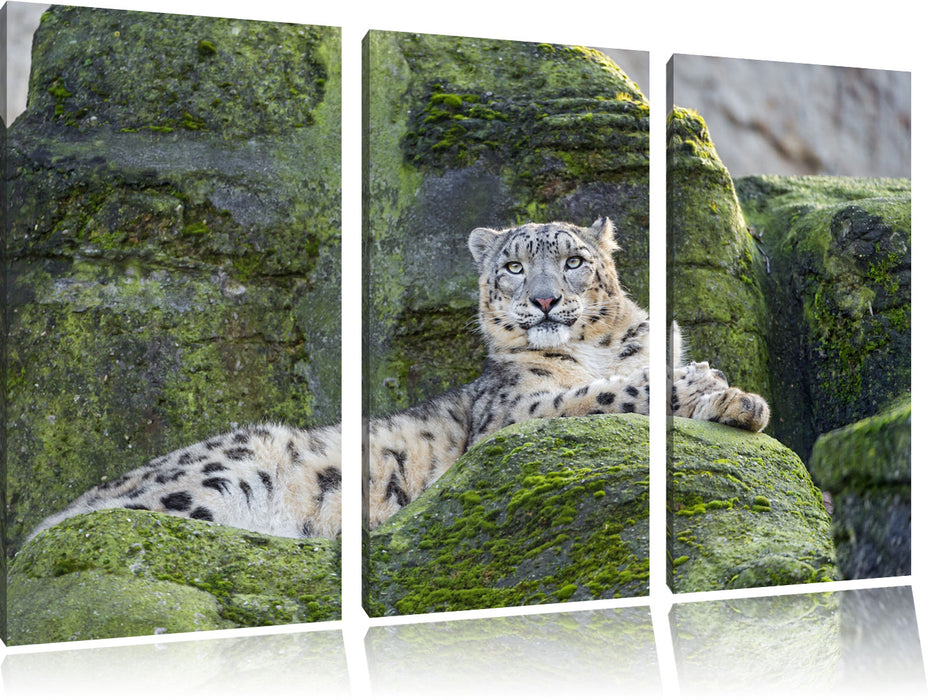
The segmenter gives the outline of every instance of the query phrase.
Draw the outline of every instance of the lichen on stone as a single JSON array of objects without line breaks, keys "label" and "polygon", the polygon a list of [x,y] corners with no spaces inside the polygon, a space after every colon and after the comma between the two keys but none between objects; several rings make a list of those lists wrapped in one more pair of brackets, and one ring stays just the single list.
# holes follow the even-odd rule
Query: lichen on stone
[{"label": "lichen on stone", "polygon": [[810,459],[810,469],[820,487],[829,492],[833,506],[833,535],[840,567],[844,576],[855,578],[910,575],[911,566],[911,404],[909,395],[898,400],[887,410],[820,436],[813,447]]},{"label": "lichen on stone", "polygon": [[674,417],[668,431],[668,552],[671,562],[668,579],[675,593],[820,582],[838,578],[830,533],[829,517],[824,508],[822,498],[799,457],[771,437],[712,423]]},{"label": "lichen on stone", "polygon": [[339,418],[340,276],[340,34],[332,28],[52,6],[36,34],[29,107],[7,134],[10,212],[7,245],[8,279],[7,394],[8,406],[7,554],[12,554],[35,524],[104,478],[116,476],[164,453],[245,423],[276,420],[298,425],[333,423]]},{"label": "lichen on stone", "polygon": [[9,641],[11,645],[154,634],[157,628],[169,633],[337,619],[340,613],[340,541],[317,538],[298,540],[262,535],[211,523],[144,511],[114,509],[76,516],[39,535],[18,552],[10,567]]},{"label": "lichen on stone", "polygon": [[[30,78],[30,111],[44,117],[49,114],[71,128],[81,131],[108,126],[129,131],[147,130],[169,133],[176,130],[206,130],[233,139],[283,131],[314,123],[316,108],[322,100],[328,72],[308,48],[329,30],[307,25],[290,25],[167,14],[159,15],[101,9],[91,13],[80,8],[58,7],[47,13],[34,42],[34,55],[42,57]],[[81,37],[84,60],[76,61],[73,47],[61,39],[61,32],[72,32]],[[161,48],[159,61],[150,60],[155,45]],[[281,80],[257,79],[275,74],[285,77]],[[120,66],[132,66],[132,71],[121,71]]]},{"label": "lichen on stone", "polygon": [[422,496],[372,533],[370,547],[369,611],[373,614],[402,614],[647,595],[649,570],[647,418],[629,414],[531,421],[506,428],[473,447]]},{"label": "lichen on stone", "polygon": [[703,118],[694,111],[676,107],[667,117],[667,272],[669,289],[667,318],[675,319],[682,328],[687,360],[706,361],[726,374],[732,384],[769,397],[771,385],[768,368],[769,349],[767,342],[768,312],[761,286],[763,258],[749,232],[729,174],[719,158]]},{"label": "lichen on stone", "polygon": [[775,434],[807,459],[814,440],[821,434],[874,414],[910,389],[910,182],[899,179],[752,176],[738,180],[737,189],[748,224],[758,231],[772,265],[772,274],[761,278],[772,317],[770,358]]}]

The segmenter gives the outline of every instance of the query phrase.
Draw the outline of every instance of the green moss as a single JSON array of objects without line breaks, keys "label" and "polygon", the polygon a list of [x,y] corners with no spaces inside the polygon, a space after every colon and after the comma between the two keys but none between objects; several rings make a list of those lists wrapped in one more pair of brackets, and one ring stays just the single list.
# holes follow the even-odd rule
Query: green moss
[{"label": "green moss", "polygon": [[888,409],[881,413],[821,436],[814,444],[810,461],[810,468],[821,487],[835,493],[848,492],[867,493],[878,487],[910,483],[911,405],[910,396],[904,396]]},{"label": "green moss", "polygon": [[770,397],[777,435],[805,458],[818,435],[879,411],[883,405],[910,388],[910,182],[898,179],[759,176],[739,179],[737,187],[747,221],[761,234],[762,246],[772,261],[773,274],[763,278],[773,318],[770,362],[775,390]]},{"label": "green moss", "polygon": [[[53,283],[40,272],[28,274],[17,264],[18,286],[44,295],[35,303],[13,308],[8,358],[17,381],[7,398],[19,417],[9,438],[18,456],[11,458],[7,495],[11,497],[9,537],[15,542],[38,522],[104,476],[114,477],[165,451],[202,439],[246,418],[276,418],[300,425],[311,420],[307,380],[293,369],[304,360],[304,339],[290,315],[278,319],[270,312],[281,307],[277,291],[248,286],[243,294],[256,300],[255,308],[232,304],[207,277],[174,283],[151,278],[117,275],[104,282],[95,267],[74,266],[70,283]],[[146,357],[162,357],[163,369],[158,377],[126,370],[126,362],[144,362]],[[82,275],[90,274],[97,284],[83,283]],[[173,309],[186,310],[184,322]]]},{"label": "green moss", "polygon": [[[7,398],[17,417],[8,427],[7,551],[10,555],[38,521],[105,477],[113,477],[167,451],[245,423],[275,419],[297,425],[335,422],[340,406],[340,203],[340,35],[336,29],[56,7],[37,34],[32,93],[42,92],[10,134],[10,197],[19,203],[8,222],[9,310]],[[226,61],[198,60],[198,42],[209,42]],[[73,125],[51,116],[50,105],[63,99]],[[219,95],[237,92],[237,99],[220,101]],[[235,89],[248,74],[250,88]]]},{"label": "green moss", "polygon": [[73,96],[57,78],[51,84],[47,91],[57,102],[62,101]]},{"label": "green moss", "polygon": [[[266,536],[199,521],[143,511],[110,510],[77,516],[41,534],[18,553],[10,569],[10,586],[23,593],[10,613],[10,638],[14,644],[90,639],[131,634],[153,634],[158,627],[173,632],[317,621],[338,618],[340,606],[339,542],[323,539],[295,540]],[[107,591],[106,614],[81,617],[82,611],[100,603],[98,591]],[[55,595],[64,595],[69,604],[65,608],[43,602]]]},{"label": "green moss", "polygon": [[668,552],[673,562],[670,584],[677,593],[755,586],[816,582],[837,577],[829,518],[823,506],[821,495],[796,455],[772,438],[706,422],[674,418],[670,430],[668,453]]},{"label": "green moss", "polygon": [[[317,59],[314,47],[331,30],[307,25],[293,25],[202,17],[63,7],[51,8],[35,36],[36,55],[43,57],[32,70],[30,95],[42,90],[48,97],[40,98],[31,108],[40,113],[51,108],[71,128],[86,130],[110,126],[117,129],[181,127],[184,113],[201,115],[206,128],[227,138],[273,133],[312,123],[312,116],[323,96],[325,68]],[[80,51],[64,37],[79,36]],[[226,60],[210,60],[222,53]],[[133,71],[120,69],[132,64]],[[251,80],[242,79],[249,70]]]},{"label": "green moss", "polygon": [[[647,472],[646,417],[628,415],[532,422],[505,429],[474,447],[428,491],[371,535],[370,611],[374,614],[410,613],[646,594],[648,576],[647,528],[648,487],[636,485]],[[605,497],[594,498],[596,492],[605,491]]]},{"label": "green moss", "polygon": [[667,118],[667,187],[668,282],[673,292],[668,301],[667,316],[679,321],[687,350],[686,359],[707,361],[724,372],[733,384],[770,397],[771,383],[768,367],[768,312],[761,286],[763,259],[747,229],[729,173],[719,158],[703,118],[691,110],[675,108]]},{"label": "green moss", "polygon": [[218,614],[216,602],[212,596],[199,590],[164,581],[147,581],[120,576],[91,572],[67,574],[56,578],[40,580],[12,576],[8,589],[11,599],[8,644],[13,645],[113,638],[183,632],[226,629],[236,626]]},{"label": "green moss", "polygon": [[202,58],[206,58],[217,54],[217,50],[212,42],[207,40],[201,40],[198,44],[198,53]]}]

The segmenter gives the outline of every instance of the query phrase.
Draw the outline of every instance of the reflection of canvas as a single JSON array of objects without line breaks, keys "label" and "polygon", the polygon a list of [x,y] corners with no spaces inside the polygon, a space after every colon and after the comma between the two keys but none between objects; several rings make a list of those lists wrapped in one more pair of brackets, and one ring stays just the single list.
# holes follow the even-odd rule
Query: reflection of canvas
[{"label": "reflection of canvas", "polygon": [[[668,498],[670,581],[679,592],[909,574],[910,268],[910,181],[904,178],[849,177],[850,173],[899,174],[909,161],[909,125],[899,116],[909,114],[908,74],[676,55],[669,65],[675,100],[668,117],[668,316],[681,322],[689,354],[716,361],[731,379],[764,395],[771,404],[770,444],[756,445],[727,432],[703,434],[674,418],[670,430]],[[840,81],[841,95],[861,95],[865,85],[902,99],[882,110],[881,103],[840,102],[848,118],[824,114],[825,100],[801,102],[797,122],[773,112],[770,100],[740,105],[738,95],[758,96],[774,84],[810,84]],[[752,143],[750,124],[765,120],[761,133],[773,134],[762,165],[799,173],[812,162],[814,175],[760,174],[732,178],[715,149]],[[728,95],[723,111],[747,115],[733,133],[721,123],[719,139],[690,99],[713,82],[725,83],[716,93]],[[775,155],[818,140],[825,142],[822,156],[783,164]],[[873,170],[871,143],[902,144]],[[757,89],[745,92],[743,80],[760,75]],[[816,135],[840,127],[836,140]],[[752,155],[737,167],[752,172]]]},{"label": "reflection of canvas", "polygon": [[[263,504],[289,464],[258,453],[266,437],[252,426],[269,420],[297,426],[333,424],[340,416],[339,303],[340,275],[340,34],[333,28],[53,6],[35,35],[29,107],[8,130],[5,154],[10,164],[6,349],[7,555],[12,555],[8,643],[17,644],[336,619],[341,597],[336,540],[300,541],[219,526],[220,521],[264,531],[245,516]],[[105,479],[121,510],[82,515],[23,543],[38,523]],[[186,519],[138,510],[145,490],[161,489],[157,505]],[[189,444],[168,463],[149,462],[133,488],[121,474]],[[296,443],[293,452],[306,455],[315,445]],[[234,468],[254,463],[251,479]],[[205,440],[228,430],[226,440]]]},{"label": "reflection of canvas", "polygon": [[[633,383],[598,391],[570,377],[587,374],[574,356],[587,331],[585,316],[572,311],[574,295],[585,293],[579,283],[604,269],[609,289],[616,275],[640,305],[647,306],[647,104],[637,86],[603,54],[589,49],[465,38],[371,32],[365,41],[365,157],[367,161],[365,245],[365,408],[372,418],[369,451],[370,523],[376,527],[366,541],[366,606],[372,614],[415,613],[641,595],[648,593],[647,420],[642,416],[571,418],[526,424],[528,418],[584,413],[571,406],[607,399],[602,412],[626,411],[616,393],[632,389],[631,410],[647,396]],[[614,345],[616,362],[629,330],[636,370],[646,362],[646,316],[627,300],[628,318],[613,339],[596,338],[590,353],[595,362]],[[595,304],[593,324],[619,317],[620,294],[601,311]],[[446,391],[442,399],[385,419],[378,419]],[[519,300],[514,321],[507,319],[504,294]],[[449,464],[476,438],[483,438],[450,468]],[[487,354],[486,374],[468,388],[459,388],[478,377]],[[564,356],[579,367],[559,371]],[[538,303],[523,297],[527,284]],[[498,259],[504,250],[512,251],[510,262]],[[488,437],[492,428],[517,423]]]}]

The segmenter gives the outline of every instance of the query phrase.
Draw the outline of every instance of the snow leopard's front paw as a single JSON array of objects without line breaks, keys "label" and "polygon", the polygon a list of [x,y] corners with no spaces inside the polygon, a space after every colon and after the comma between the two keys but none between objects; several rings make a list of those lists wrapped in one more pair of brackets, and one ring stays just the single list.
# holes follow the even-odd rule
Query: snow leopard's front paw
[{"label": "snow leopard's front paw", "polygon": [[693,417],[702,420],[707,420],[755,432],[761,431],[769,421],[770,412],[767,402],[758,394],[745,392],[735,386],[730,388],[710,394],[701,400]]}]

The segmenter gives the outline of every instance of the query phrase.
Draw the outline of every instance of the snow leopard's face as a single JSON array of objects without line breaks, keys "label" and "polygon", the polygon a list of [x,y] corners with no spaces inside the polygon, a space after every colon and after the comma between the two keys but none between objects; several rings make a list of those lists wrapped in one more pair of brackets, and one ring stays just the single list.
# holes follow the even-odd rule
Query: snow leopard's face
[{"label": "snow leopard's face", "polygon": [[605,219],[586,229],[565,223],[529,224],[502,231],[476,228],[468,242],[480,270],[480,319],[482,328],[490,343],[505,348],[525,347],[535,349],[559,348],[593,334],[584,332],[592,326],[600,325],[611,307],[609,300],[620,294],[616,273],[609,254],[616,248],[611,223]]}]

